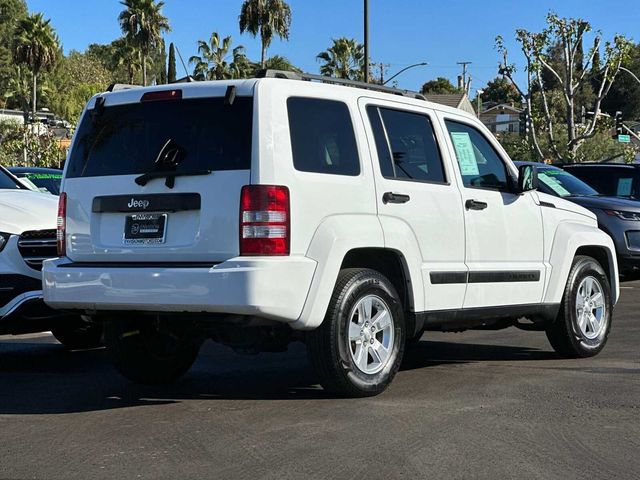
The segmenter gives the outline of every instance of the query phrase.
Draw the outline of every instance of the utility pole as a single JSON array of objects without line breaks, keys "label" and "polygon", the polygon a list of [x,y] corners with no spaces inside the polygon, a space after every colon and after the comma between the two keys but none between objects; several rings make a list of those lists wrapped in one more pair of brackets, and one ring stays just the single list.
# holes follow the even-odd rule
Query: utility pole
[{"label": "utility pole", "polygon": [[481,96],[484,92],[484,90],[482,89],[478,89],[476,92],[477,98],[476,96],[477,108],[477,117],[480,118],[481,109],[482,105],[482,100]]},{"label": "utility pole", "polygon": [[461,62],[457,62],[457,64],[462,66],[462,83],[463,81],[462,87],[464,91],[464,92],[468,94],[468,85],[471,85],[468,83],[467,76],[467,66],[473,63],[469,61],[463,61]]},{"label": "utility pole", "polygon": [[385,74],[385,70],[389,68],[392,65],[380,62],[378,65],[380,76],[379,81],[380,79],[380,85],[384,85],[386,83],[384,79]]},{"label": "utility pole", "polygon": [[364,0],[364,82],[368,84],[370,80],[369,65],[369,4],[368,0]]}]

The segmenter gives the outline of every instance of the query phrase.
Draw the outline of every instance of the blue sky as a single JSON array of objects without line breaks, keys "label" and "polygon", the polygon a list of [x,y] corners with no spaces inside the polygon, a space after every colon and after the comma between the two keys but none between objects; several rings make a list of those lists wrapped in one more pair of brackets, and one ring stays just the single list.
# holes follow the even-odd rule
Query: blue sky
[{"label": "blue sky", "polygon": [[[473,78],[472,89],[480,88],[496,75],[498,55],[494,48],[495,35],[502,34],[516,59],[517,47],[513,40],[515,28],[542,29],[546,15],[551,9],[563,16],[581,17],[587,20],[608,39],[619,33],[640,42],[640,2],[614,2],[600,0],[540,0],[536,1],[510,0],[370,0],[371,60],[389,64],[388,76],[410,64],[426,61],[431,65],[410,70],[398,78],[399,87],[418,90],[424,81],[441,76],[449,77],[454,83],[460,71],[459,61],[471,61],[469,72]],[[294,15],[289,42],[274,41],[269,51],[269,55],[278,54],[288,57],[294,64],[307,71],[317,73],[319,66],[314,57],[331,44],[331,39],[344,36],[362,39],[363,0],[289,0]],[[248,35],[240,35],[237,20],[242,0],[165,0],[164,14],[169,17],[173,31],[166,36],[178,46],[185,60],[195,53],[197,39],[208,39],[212,31],[233,36],[234,44],[244,44],[250,57],[258,60],[260,56],[259,42]],[[42,11],[57,30],[67,53],[70,49],[83,50],[91,43],[108,43],[120,35],[116,17],[122,8],[118,0],[26,0],[31,12]]]}]

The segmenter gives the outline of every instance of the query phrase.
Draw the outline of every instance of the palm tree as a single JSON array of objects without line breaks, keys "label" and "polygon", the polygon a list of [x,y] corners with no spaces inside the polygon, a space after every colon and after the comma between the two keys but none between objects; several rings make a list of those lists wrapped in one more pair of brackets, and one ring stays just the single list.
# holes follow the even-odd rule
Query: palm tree
[{"label": "palm tree", "polygon": [[291,22],[291,10],[288,4],[283,0],[245,0],[242,5],[239,19],[240,33],[247,31],[254,37],[260,35],[262,47],[261,54],[261,65],[264,69],[266,65],[266,54],[267,50],[270,45],[274,35],[282,39],[288,39]]},{"label": "palm tree", "polygon": [[134,85],[136,76],[138,75],[142,68],[139,55],[135,47],[128,38],[123,37],[112,42],[113,48],[113,61],[116,68],[124,67],[127,73],[128,83]]},{"label": "palm tree", "polygon": [[16,63],[26,65],[32,73],[32,114],[35,122],[37,107],[37,84],[38,76],[41,72],[50,71],[56,62],[59,51],[59,41],[57,36],[50,24],[50,20],[45,20],[42,13],[30,15],[20,21],[15,31],[14,44],[14,59]]},{"label": "palm tree", "polygon": [[120,3],[126,8],[119,15],[118,19],[122,31],[131,42],[138,50],[142,65],[143,79],[143,84],[147,86],[147,59],[152,51],[159,48],[162,40],[162,34],[171,30],[168,18],[162,15],[163,1],[147,0],[122,0]]},{"label": "palm tree", "polygon": [[325,63],[319,68],[322,75],[354,80],[363,80],[364,52],[364,47],[354,39],[348,39],[343,37],[338,39],[333,39],[333,45],[325,51],[318,54],[316,59]]},{"label": "palm tree", "polygon": [[188,63],[194,64],[194,71],[193,75],[196,80],[217,80],[246,77],[251,68],[251,64],[246,56],[244,47],[240,45],[231,50],[232,39],[229,35],[222,40],[218,32],[213,32],[208,43],[203,40],[198,40],[198,50],[199,56],[191,56]]}]

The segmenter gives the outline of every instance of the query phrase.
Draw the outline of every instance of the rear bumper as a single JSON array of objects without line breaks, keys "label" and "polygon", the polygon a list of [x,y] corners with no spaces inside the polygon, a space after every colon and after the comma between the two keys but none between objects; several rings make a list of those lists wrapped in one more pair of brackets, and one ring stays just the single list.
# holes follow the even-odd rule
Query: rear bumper
[{"label": "rear bumper", "polygon": [[278,258],[238,257],[213,266],[131,265],[89,264],[73,263],[67,258],[45,261],[43,271],[43,290],[45,302],[52,308],[97,311],[126,311],[216,313],[257,316],[285,322],[292,322],[298,319],[304,306],[316,268],[316,262],[306,257],[282,257]]}]

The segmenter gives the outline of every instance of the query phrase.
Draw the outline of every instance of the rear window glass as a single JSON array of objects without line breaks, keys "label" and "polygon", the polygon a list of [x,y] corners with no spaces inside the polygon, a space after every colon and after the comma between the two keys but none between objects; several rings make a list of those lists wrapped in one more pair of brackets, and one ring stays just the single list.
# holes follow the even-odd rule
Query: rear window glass
[{"label": "rear window glass", "polygon": [[27,173],[23,175],[25,177],[35,184],[39,189],[44,189],[50,193],[55,195],[59,195],[60,191],[60,186],[62,178],[62,173]]},{"label": "rear window glass", "polygon": [[330,174],[356,176],[360,174],[360,164],[351,117],[347,105],[341,102],[319,99],[293,97],[288,99],[287,103],[294,167],[300,171]]},{"label": "rear window glass", "polygon": [[10,177],[3,171],[0,168],[0,189],[20,189],[19,185]]},{"label": "rear window glass", "polygon": [[167,169],[154,163],[169,140],[172,146],[180,149],[181,154],[174,171],[186,173],[205,170],[217,171],[251,169],[251,152],[253,99],[249,97],[237,97],[232,105],[224,105],[224,98],[193,99],[174,101],[155,101],[106,107],[100,116],[88,112],[80,125],[70,158],[67,173],[67,177],[81,177],[138,174]]}]

